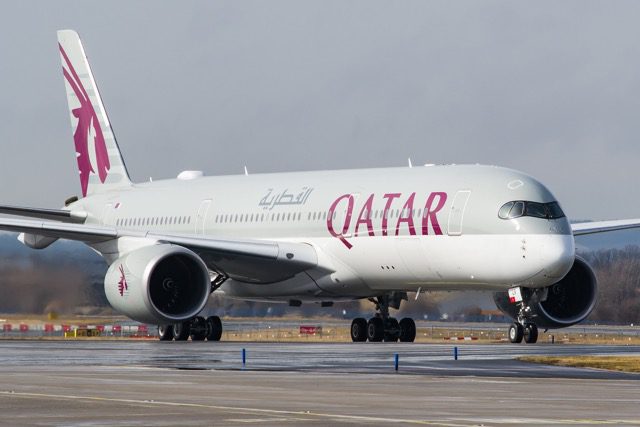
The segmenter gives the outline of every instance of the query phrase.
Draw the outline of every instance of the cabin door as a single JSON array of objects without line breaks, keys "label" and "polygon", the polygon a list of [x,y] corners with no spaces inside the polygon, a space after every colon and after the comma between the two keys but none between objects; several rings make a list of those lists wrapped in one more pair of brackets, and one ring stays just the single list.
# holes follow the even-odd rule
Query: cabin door
[{"label": "cabin door", "polygon": [[462,235],[464,214],[471,191],[469,190],[465,190],[461,191],[458,191],[455,196],[449,213],[448,230],[448,236],[458,236]]},{"label": "cabin door", "polygon": [[206,222],[207,214],[211,205],[212,201],[211,199],[207,199],[202,201],[198,209],[196,217],[195,226],[195,233],[200,235],[204,234]]}]

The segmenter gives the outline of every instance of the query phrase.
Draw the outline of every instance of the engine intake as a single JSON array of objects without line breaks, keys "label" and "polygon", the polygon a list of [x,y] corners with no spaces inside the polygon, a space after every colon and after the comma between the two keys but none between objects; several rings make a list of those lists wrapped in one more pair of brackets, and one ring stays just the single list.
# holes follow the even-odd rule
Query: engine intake
[{"label": "engine intake", "polygon": [[[582,259],[577,256],[572,267],[565,277],[558,282],[545,288],[534,289],[528,288],[522,288],[523,302],[528,305],[530,309],[529,316],[534,323],[543,328],[558,328],[570,326],[584,320],[592,311],[597,300],[597,281],[593,269]],[[500,310],[513,319],[517,319],[520,308],[519,304],[511,303],[507,291],[494,293],[494,301]]]},{"label": "engine intake", "polygon": [[169,244],[158,244],[137,249],[118,259],[108,269],[104,283],[106,296],[113,308],[133,319],[138,321],[157,324],[176,323],[190,319],[197,315],[206,305],[211,288],[209,272],[203,261],[193,252],[183,247]]}]

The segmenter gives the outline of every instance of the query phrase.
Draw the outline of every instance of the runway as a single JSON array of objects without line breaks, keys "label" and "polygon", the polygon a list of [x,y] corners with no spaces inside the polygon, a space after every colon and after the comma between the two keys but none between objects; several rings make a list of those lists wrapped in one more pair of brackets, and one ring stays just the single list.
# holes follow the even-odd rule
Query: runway
[{"label": "runway", "polygon": [[[453,360],[453,345],[419,344],[309,344],[103,341],[0,341],[0,408],[3,425],[241,425],[354,424],[369,425],[416,424],[462,426],[475,425],[513,425],[640,424],[640,375],[527,364],[513,359],[521,354],[640,354],[639,346],[509,345],[459,345],[459,360]],[[394,353],[399,353],[399,371],[394,370]],[[246,363],[243,369],[241,354],[246,349]]]}]

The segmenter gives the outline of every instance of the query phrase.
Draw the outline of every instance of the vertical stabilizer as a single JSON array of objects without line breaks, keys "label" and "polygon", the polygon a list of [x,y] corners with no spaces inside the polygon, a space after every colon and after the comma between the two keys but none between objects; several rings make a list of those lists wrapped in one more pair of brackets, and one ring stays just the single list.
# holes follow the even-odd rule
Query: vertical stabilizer
[{"label": "vertical stabilizer", "polygon": [[131,185],[129,177],[98,90],[81,42],[77,33],[72,30],[59,30],[57,34],[69,109],[82,192],[83,196],[112,189]]}]

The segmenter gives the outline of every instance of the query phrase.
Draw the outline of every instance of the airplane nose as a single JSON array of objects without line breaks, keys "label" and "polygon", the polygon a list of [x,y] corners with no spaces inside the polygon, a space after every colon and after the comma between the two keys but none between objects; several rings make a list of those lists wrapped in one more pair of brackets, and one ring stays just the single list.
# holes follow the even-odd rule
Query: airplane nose
[{"label": "airplane nose", "polygon": [[545,236],[544,241],[540,248],[540,259],[545,277],[558,280],[564,277],[572,267],[575,259],[575,243],[573,235],[567,235],[558,234],[554,235],[549,235]]}]

